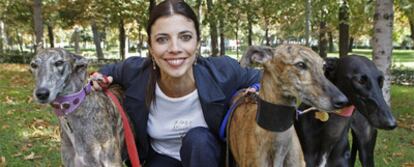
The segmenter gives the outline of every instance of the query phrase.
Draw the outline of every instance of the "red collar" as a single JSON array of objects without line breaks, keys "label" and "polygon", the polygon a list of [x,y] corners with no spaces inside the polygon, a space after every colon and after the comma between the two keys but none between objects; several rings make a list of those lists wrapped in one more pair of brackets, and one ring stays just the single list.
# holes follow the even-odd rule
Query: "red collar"
[{"label": "red collar", "polygon": [[335,114],[345,117],[349,117],[353,115],[352,114],[355,108],[354,105],[349,105],[351,106],[348,106],[344,108],[342,108],[339,112],[339,109],[336,113],[335,111]]}]

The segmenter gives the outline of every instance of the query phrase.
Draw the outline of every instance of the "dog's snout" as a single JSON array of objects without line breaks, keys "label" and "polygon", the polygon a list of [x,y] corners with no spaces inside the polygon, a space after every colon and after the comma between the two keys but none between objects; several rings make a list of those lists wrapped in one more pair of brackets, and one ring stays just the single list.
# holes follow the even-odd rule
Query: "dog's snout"
[{"label": "dog's snout", "polygon": [[36,97],[40,100],[47,100],[49,98],[50,92],[47,88],[40,88],[38,89],[37,89],[35,93]]},{"label": "dog's snout", "polygon": [[332,103],[334,108],[336,109],[340,109],[344,107],[348,104],[348,100],[346,96],[342,95],[338,96],[337,96],[334,98],[333,99]]}]

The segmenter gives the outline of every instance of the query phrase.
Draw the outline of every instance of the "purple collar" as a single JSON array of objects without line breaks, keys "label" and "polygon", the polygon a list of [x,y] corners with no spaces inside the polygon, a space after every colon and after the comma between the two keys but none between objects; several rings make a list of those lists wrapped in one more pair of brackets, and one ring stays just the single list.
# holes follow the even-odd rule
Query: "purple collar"
[{"label": "purple collar", "polygon": [[75,109],[79,107],[81,103],[85,100],[86,95],[87,95],[91,92],[92,88],[92,87],[91,83],[88,83],[83,89],[78,92],[68,95],[64,96],[60,96],[58,97],[52,102],[50,104],[54,109],[55,114],[58,116],[68,115],[68,114],[72,113]]}]

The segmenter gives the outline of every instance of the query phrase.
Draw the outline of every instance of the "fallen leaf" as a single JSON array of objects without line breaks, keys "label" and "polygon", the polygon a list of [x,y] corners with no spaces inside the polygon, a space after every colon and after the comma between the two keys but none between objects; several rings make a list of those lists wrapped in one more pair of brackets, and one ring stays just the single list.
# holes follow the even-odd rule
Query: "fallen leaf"
[{"label": "fallen leaf", "polygon": [[15,103],[12,98],[11,98],[8,96],[6,96],[5,99],[6,104],[14,104]]},{"label": "fallen leaf", "polygon": [[409,163],[405,163],[401,166],[406,167],[414,167],[414,163],[412,162],[407,162]]},{"label": "fallen leaf", "polygon": [[12,157],[17,157],[22,155],[22,153],[20,152],[17,153],[12,155]]},{"label": "fallen leaf", "polygon": [[24,157],[23,159],[26,160],[32,160],[33,159],[35,155],[34,152],[31,152],[29,155]]},{"label": "fallen leaf", "polygon": [[5,114],[10,115],[12,115],[14,111],[15,110],[10,110]]},{"label": "fallen leaf", "polygon": [[2,126],[2,129],[6,129],[10,127],[8,124],[6,124]]},{"label": "fallen leaf", "polygon": [[28,103],[32,103],[33,102],[33,98],[30,94],[27,98],[26,102]]},{"label": "fallen leaf", "polygon": [[391,154],[393,155],[391,156],[396,157],[402,157],[404,154],[400,152],[395,152]]},{"label": "fallen leaf", "polygon": [[387,165],[390,163],[385,159],[387,158],[383,158],[384,163]]},{"label": "fallen leaf", "polygon": [[0,156],[0,167],[5,167],[7,165],[6,158],[4,156]]},{"label": "fallen leaf", "polygon": [[36,156],[34,152],[31,152],[31,153],[23,158],[25,160],[32,160],[41,158],[41,156],[37,155]]},{"label": "fallen leaf", "polygon": [[28,149],[27,145],[24,145],[24,146],[20,148],[21,153],[22,152],[26,152]]}]

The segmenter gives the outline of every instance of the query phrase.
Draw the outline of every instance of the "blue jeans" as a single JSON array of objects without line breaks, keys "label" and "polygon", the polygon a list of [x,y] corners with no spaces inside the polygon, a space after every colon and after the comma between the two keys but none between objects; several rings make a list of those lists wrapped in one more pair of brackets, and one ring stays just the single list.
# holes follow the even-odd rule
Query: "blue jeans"
[{"label": "blue jeans", "polygon": [[197,128],[190,129],[182,139],[182,145],[180,151],[181,162],[171,157],[164,155],[159,154],[154,151],[150,157],[144,167],[217,167],[223,164],[222,149],[221,150],[222,145],[217,137],[212,134],[207,128],[201,127],[195,127]]}]

